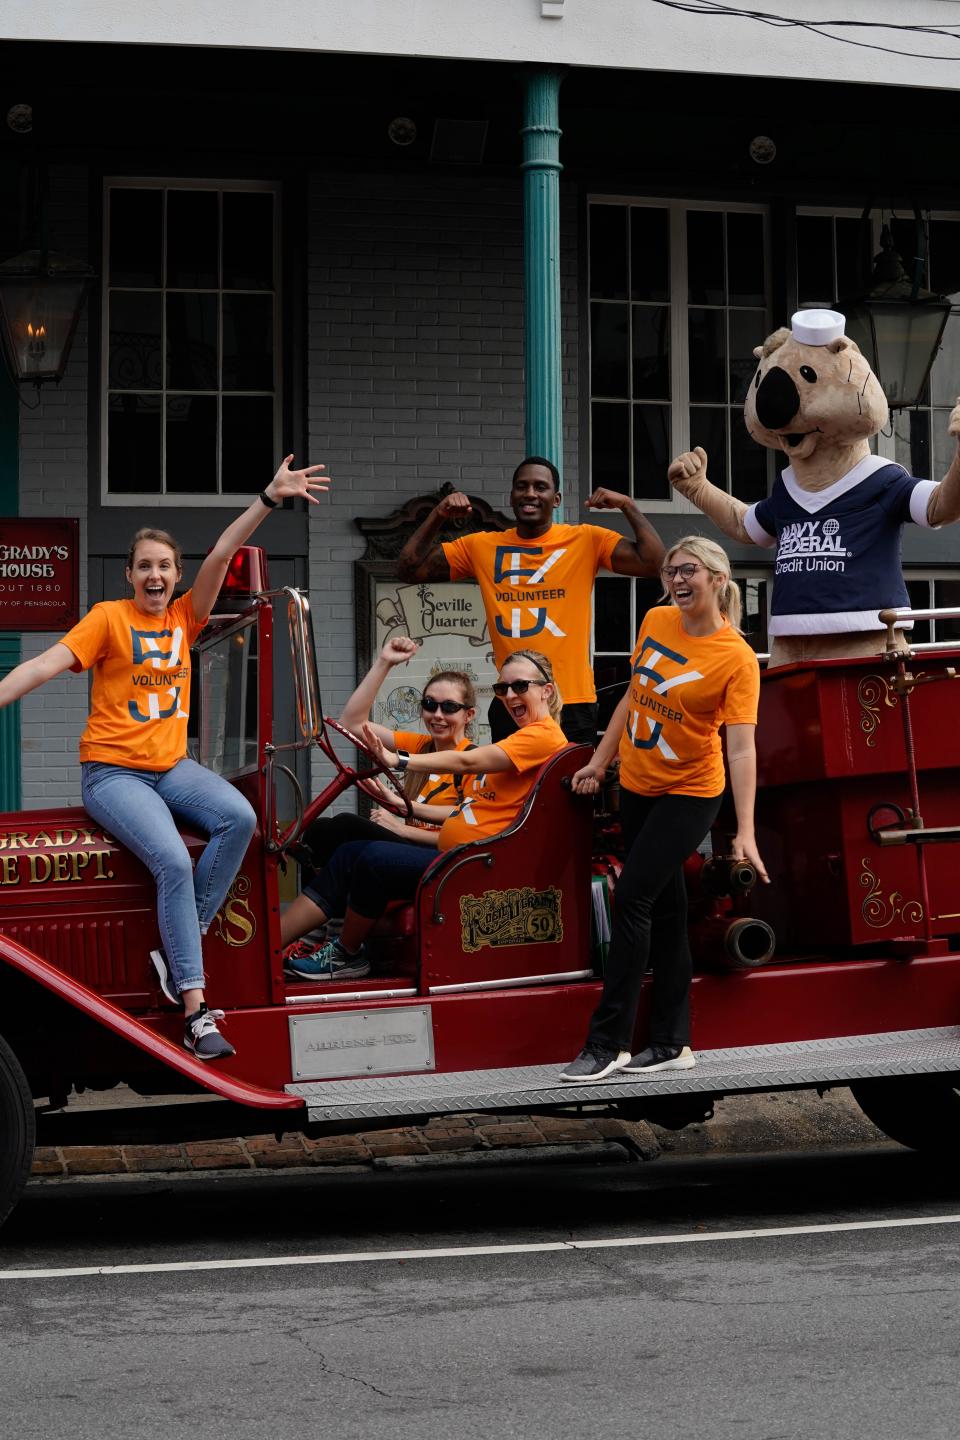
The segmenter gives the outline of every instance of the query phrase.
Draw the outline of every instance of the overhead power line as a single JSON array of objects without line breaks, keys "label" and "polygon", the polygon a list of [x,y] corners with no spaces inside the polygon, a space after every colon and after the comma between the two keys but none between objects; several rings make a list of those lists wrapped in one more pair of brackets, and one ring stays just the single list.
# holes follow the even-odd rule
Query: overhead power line
[{"label": "overhead power line", "polygon": [[[749,20],[775,28],[804,30],[821,38],[837,43],[907,58],[946,61],[960,61],[960,24],[943,26],[923,25],[838,18],[818,20],[754,9],[725,3],[721,0],[651,0],[651,3],[682,12],[714,18],[735,18]],[[831,33],[840,30],[869,31],[942,38],[954,42],[956,53],[934,53],[903,49],[874,40],[855,38],[851,35]]]}]

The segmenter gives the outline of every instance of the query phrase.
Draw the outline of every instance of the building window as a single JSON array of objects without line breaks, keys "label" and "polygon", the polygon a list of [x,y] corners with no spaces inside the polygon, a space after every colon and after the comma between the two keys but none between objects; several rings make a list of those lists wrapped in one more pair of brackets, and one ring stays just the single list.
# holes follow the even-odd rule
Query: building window
[{"label": "building window", "polygon": [[[911,473],[921,478],[943,479],[956,450],[956,440],[948,434],[949,415],[957,399],[957,379],[960,360],[960,315],[956,310],[948,320],[941,346],[919,405],[914,409],[895,412],[893,416],[894,458]],[[934,213],[927,220],[928,262],[924,285],[949,297],[956,306],[960,305],[960,216]],[[894,243],[909,270],[916,247],[916,221],[912,218],[891,220]]]},{"label": "building window", "polygon": [[[879,251],[881,226],[889,224],[895,245],[909,273],[917,246],[916,223],[913,216],[901,218],[877,211],[870,214],[870,224],[865,226],[859,212],[800,211],[797,218],[798,291],[800,305],[833,305],[843,298],[857,296],[869,288],[873,256]],[[924,395],[916,408],[892,412],[890,428],[878,437],[873,447],[883,457],[896,461],[918,478],[942,479],[955,451],[955,440],[947,434],[948,417],[956,401],[958,367],[960,363],[960,315],[954,313],[948,321],[940,351],[934,363]],[[928,263],[923,285],[951,298],[960,307],[960,215],[932,211],[926,218]]]},{"label": "building window", "polygon": [[750,440],[743,423],[742,402],[756,366],[753,351],[769,331],[766,213],[761,207],[716,206],[597,197],[589,201],[590,413],[590,483],[632,495],[649,510],[688,508],[671,494],[665,471],[674,455],[699,444],[708,451],[710,477],[715,484],[750,504],[769,493],[770,456]]},{"label": "building window", "polygon": [[273,468],[279,432],[278,195],[274,186],[256,183],[119,180],[105,181],[102,395],[102,495],[105,504],[140,503],[144,497],[178,505],[227,503],[226,497],[254,493]]},{"label": "building window", "polygon": [[[905,576],[910,606],[914,610],[941,608],[960,608],[960,579],[946,578],[941,575],[906,572]],[[940,618],[932,620],[915,621],[911,633],[911,642],[915,644],[934,642],[955,642],[960,640],[960,619]]]}]

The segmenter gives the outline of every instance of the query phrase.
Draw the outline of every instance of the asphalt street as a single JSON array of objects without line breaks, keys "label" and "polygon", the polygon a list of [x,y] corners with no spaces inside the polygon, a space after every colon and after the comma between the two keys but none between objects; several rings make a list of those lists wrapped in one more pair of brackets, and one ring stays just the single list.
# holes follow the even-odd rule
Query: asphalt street
[{"label": "asphalt street", "polygon": [[[616,1150],[591,1164],[552,1159],[403,1166],[379,1173],[194,1175],[34,1184],[0,1237],[0,1435],[35,1440],[190,1436],[280,1440],[312,1434],[351,1437],[642,1437],[762,1440],[869,1435],[874,1440],[955,1437],[959,1418],[957,1378],[960,1337],[960,1182],[951,1168],[887,1145],[825,1154],[667,1159],[648,1165],[625,1163]],[[131,1266],[122,1273],[70,1274],[77,1268]]]}]

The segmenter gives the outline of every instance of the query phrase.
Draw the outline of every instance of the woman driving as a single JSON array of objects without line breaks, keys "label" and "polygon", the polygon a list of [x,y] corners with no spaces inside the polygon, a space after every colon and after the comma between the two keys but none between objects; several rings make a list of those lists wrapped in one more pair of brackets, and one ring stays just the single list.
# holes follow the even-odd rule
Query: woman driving
[{"label": "woman driving", "polygon": [[[445,766],[453,776],[475,777],[464,798],[439,829],[438,844],[440,851],[506,830],[519,813],[543,762],[568,743],[556,719],[563,703],[548,660],[536,651],[516,651],[503,665],[493,691],[503,702],[519,729],[495,744],[453,751],[444,757]],[[431,849],[402,842],[358,840],[341,845],[310,883],[314,926],[336,916],[344,916],[341,934],[317,951],[307,974],[311,979],[344,980],[369,974],[369,961],[363,953],[364,942],[390,901],[412,898],[422,875],[436,857]],[[428,774],[436,762],[430,755],[389,749],[373,725],[363,724],[361,737],[386,768],[419,775]]]},{"label": "woman driving", "polygon": [[[409,770],[404,777],[403,790],[412,811],[407,819],[380,807],[373,810],[369,819],[346,812],[317,820],[304,835],[316,869],[325,865],[340,845],[350,842],[395,839],[436,848],[441,823],[462,799],[463,776],[454,776],[446,768],[444,753],[473,747],[465,732],[476,713],[476,697],[471,678],[464,671],[446,670],[431,677],[419,702],[426,733],[391,729],[385,725],[371,724],[372,731],[387,746],[437,758],[427,774]],[[301,892],[285,911],[280,924],[285,968],[300,978],[314,978],[317,943],[298,939],[320,925],[313,873],[306,875]],[[388,638],[378,658],[346,704],[340,718],[344,727],[356,735],[368,720],[377,695],[393,668],[410,660],[419,647],[407,636]],[[384,786],[385,797],[397,796]]]}]

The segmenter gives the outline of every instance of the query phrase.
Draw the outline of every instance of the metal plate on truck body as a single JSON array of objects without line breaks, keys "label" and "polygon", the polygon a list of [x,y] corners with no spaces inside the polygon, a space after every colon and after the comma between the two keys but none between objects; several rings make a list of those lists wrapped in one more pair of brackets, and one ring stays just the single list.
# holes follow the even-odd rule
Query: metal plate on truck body
[{"label": "metal plate on truck body", "polygon": [[435,1063],[431,1007],[427,1005],[290,1016],[289,1023],[292,1074],[294,1081],[318,1081],[349,1077],[433,1071]]}]

